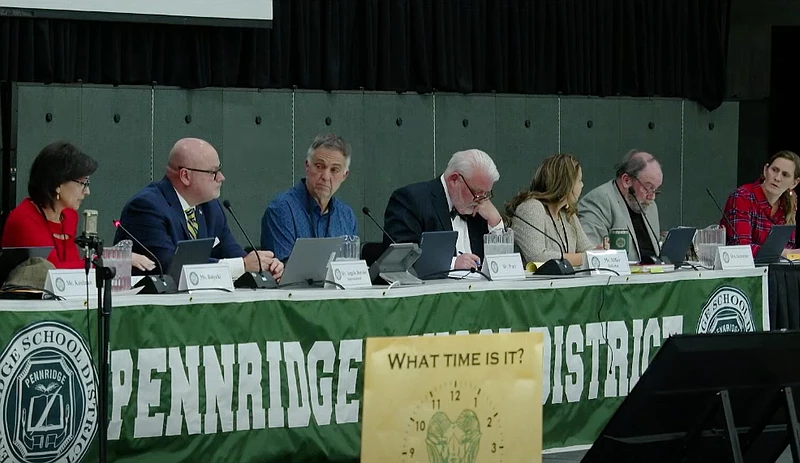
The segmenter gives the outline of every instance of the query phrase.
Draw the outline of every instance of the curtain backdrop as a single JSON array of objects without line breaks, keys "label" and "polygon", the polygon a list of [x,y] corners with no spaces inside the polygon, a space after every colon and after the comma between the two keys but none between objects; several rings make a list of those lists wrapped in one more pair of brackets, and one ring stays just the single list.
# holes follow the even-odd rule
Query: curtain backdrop
[{"label": "curtain backdrop", "polygon": [[657,96],[683,97],[698,101],[711,111],[720,105],[725,95],[726,59],[730,0],[274,0],[274,21],[272,30],[63,20],[0,18],[0,80],[50,83],[153,84],[193,88],[209,86],[340,90],[353,89],[430,92],[434,90],[466,93],[487,92],[534,94]]}]

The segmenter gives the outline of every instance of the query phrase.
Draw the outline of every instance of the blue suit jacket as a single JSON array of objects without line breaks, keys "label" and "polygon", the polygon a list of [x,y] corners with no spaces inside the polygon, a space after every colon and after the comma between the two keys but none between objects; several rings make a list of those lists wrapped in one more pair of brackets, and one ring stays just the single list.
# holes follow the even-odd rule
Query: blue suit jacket
[{"label": "blue suit jacket", "polygon": [[[120,221],[142,244],[152,251],[163,266],[165,272],[168,272],[178,241],[191,239],[182,207],[174,188],[165,176],[161,181],[151,183],[131,198],[122,211]],[[199,227],[198,238],[218,238],[219,242],[213,249],[211,255],[213,261],[224,258],[244,257],[246,253],[235,240],[229,229],[223,207],[217,199],[196,206]],[[129,238],[123,230],[117,229],[114,240],[114,244]],[[132,251],[148,256],[135,242]],[[151,273],[158,273],[158,267]]]}]

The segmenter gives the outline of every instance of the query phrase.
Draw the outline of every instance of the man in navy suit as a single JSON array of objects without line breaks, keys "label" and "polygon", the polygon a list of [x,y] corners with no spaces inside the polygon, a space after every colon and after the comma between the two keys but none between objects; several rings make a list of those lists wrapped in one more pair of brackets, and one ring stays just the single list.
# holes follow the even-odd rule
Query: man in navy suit
[{"label": "man in navy suit", "polygon": [[[235,240],[229,229],[226,216],[218,199],[224,179],[217,151],[206,141],[194,138],[178,140],[170,152],[165,176],[159,181],[151,183],[135,195],[123,208],[120,221],[141,243],[154,253],[165,269],[169,267],[179,241],[202,238],[215,238],[215,245],[211,253],[212,260],[226,263],[230,266],[232,278],[236,279],[246,271],[259,271],[259,260],[265,271],[269,271],[278,280],[283,272],[283,264],[269,251],[253,251],[248,254]],[[128,238],[122,229],[117,229],[114,243]],[[134,245],[134,252],[140,252],[138,245]]]},{"label": "man in navy suit", "polygon": [[[458,255],[452,268],[459,269],[476,268],[483,257],[483,235],[491,231],[503,230],[504,226],[500,213],[491,201],[493,184],[499,180],[499,173],[492,159],[483,151],[473,149],[453,154],[443,175],[433,180],[409,185],[397,190],[391,195],[384,214],[384,222],[387,233],[397,242],[407,242],[420,243],[422,232],[456,230],[458,234],[456,249]],[[390,241],[384,236],[384,246],[388,247]]]}]

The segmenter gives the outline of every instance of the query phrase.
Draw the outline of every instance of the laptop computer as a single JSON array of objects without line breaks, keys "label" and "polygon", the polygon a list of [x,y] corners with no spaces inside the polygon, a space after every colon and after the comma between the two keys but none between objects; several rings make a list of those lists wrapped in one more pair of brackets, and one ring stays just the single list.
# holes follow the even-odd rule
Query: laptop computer
[{"label": "laptop computer", "polygon": [[661,254],[662,260],[666,260],[677,267],[681,265],[685,260],[693,239],[697,229],[693,227],[677,227],[669,230],[666,238],[661,248]]},{"label": "laptop computer", "polygon": [[177,285],[179,283],[181,272],[184,265],[204,264],[208,263],[214,243],[215,238],[201,238],[203,239],[187,240],[178,241],[175,253],[171,262],[168,272]]},{"label": "laptop computer", "polygon": [[335,256],[342,246],[344,241],[343,237],[319,238],[298,238],[295,242],[281,278],[278,288],[289,286],[302,286],[299,284],[311,281],[314,286],[323,286],[327,273],[327,265]]},{"label": "laptop computer", "polygon": [[418,277],[424,279],[440,279],[447,278],[455,252],[456,243],[458,238],[458,231],[436,231],[432,232],[422,232],[420,243],[421,254],[414,264],[413,269]]},{"label": "laptop computer", "polygon": [[53,250],[53,246],[45,246],[43,247],[8,247],[0,250],[0,285],[4,284],[12,270],[25,261],[34,257],[47,258]]},{"label": "laptop computer", "polygon": [[754,261],[756,265],[762,266],[778,262],[785,247],[791,237],[791,233],[795,231],[795,225],[773,225],[768,235],[755,257]]}]

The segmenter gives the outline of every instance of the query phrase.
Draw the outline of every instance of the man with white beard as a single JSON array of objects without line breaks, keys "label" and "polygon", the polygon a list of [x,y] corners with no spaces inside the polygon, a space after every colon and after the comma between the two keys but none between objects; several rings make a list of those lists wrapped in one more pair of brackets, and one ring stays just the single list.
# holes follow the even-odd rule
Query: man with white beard
[{"label": "man with white beard", "polygon": [[597,187],[584,196],[578,203],[579,220],[590,242],[597,244],[602,243],[604,238],[610,234],[612,229],[627,229],[631,238],[628,250],[629,260],[639,262],[658,255],[658,241],[660,234],[658,210],[655,200],[663,181],[661,165],[652,154],[638,150],[631,150],[623,158],[616,171],[616,178]]}]

